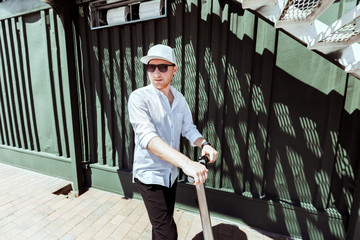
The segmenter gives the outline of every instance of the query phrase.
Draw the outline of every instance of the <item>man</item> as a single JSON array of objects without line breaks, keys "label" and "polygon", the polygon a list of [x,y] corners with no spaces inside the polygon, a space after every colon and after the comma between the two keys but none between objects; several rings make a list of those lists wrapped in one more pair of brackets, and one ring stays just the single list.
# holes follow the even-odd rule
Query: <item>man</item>
[{"label": "man", "polygon": [[133,174],[133,180],[137,185],[144,201],[152,226],[152,238],[158,240],[177,239],[177,230],[173,217],[178,171],[178,166],[187,175],[193,177],[195,186],[202,183],[207,179],[207,171],[206,167],[190,159],[178,151],[180,142],[180,134],[187,138],[194,146],[202,147],[202,155],[208,155],[211,163],[215,161],[218,155],[217,151],[203,137],[193,123],[191,112],[183,95],[170,84],[177,70],[175,55],[173,49],[164,45],[156,45],[149,49],[148,54],[140,59],[146,66],[151,84],[145,87],[137,89],[130,95],[128,105],[129,117],[135,133],[135,144]]}]

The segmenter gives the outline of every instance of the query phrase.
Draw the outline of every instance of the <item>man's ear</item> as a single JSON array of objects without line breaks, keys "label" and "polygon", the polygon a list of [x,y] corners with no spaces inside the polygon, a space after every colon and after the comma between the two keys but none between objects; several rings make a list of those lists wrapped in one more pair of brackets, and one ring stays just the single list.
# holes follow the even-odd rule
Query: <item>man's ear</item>
[{"label": "man's ear", "polygon": [[174,77],[176,73],[178,68],[176,67],[178,66],[174,66],[173,76],[174,74]]}]

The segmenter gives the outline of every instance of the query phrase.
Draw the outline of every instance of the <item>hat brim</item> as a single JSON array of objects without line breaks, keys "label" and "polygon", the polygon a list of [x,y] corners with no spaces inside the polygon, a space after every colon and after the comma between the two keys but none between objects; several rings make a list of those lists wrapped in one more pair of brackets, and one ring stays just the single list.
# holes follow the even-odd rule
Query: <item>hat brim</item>
[{"label": "hat brim", "polygon": [[151,55],[153,56],[145,56],[140,59],[141,62],[145,64],[146,64],[150,63],[148,62],[154,59],[158,59],[167,61],[176,65],[176,62],[173,62],[169,59],[163,57],[157,56]]}]

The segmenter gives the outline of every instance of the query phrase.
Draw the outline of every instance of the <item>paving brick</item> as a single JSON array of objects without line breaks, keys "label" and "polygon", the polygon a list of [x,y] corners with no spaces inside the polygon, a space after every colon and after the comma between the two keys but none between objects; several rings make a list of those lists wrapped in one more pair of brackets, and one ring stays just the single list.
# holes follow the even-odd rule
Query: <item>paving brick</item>
[{"label": "paving brick", "polygon": [[22,233],[20,233],[16,235],[11,237],[11,240],[22,240],[26,239],[26,235],[25,237]]},{"label": "paving brick", "polygon": [[36,206],[32,206],[34,207],[30,209],[21,215],[17,217],[17,218],[12,221],[17,224],[23,224],[21,223],[26,222],[30,220],[32,221],[32,218],[36,216],[38,213],[37,209],[36,211]]},{"label": "paving brick", "polygon": [[81,216],[79,215],[75,215],[70,218],[71,219],[65,220],[67,224],[73,227],[77,226],[78,224],[84,220],[85,219]]},{"label": "paving brick", "polygon": [[93,236],[93,239],[100,239],[98,240],[107,239],[115,230],[116,228],[117,230],[118,225],[109,223],[105,226],[94,235],[96,236]]},{"label": "paving brick", "polygon": [[116,215],[118,216],[114,216],[111,220],[110,223],[113,224],[119,224],[123,222],[126,218],[127,217],[120,215]]},{"label": "paving brick", "polygon": [[55,236],[51,234],[48,234],[45,238],[44,240],[59,240],[58,237]]},{"label": "paving brick", "polygon": [[152,229],[151,225],[148,225],[148,226],[139,238],[139,240],[147,240],[152,239]]},{"label": "paving brick", "polygon": [[12,239],[16,236],[20,234],[21,234],[22,231],[20,231],[22,230],[15,227],[13,228],[10,229],[12,230],[3,233],[2,236],[5,238],[3,239],[9,240],[7,239]]},{"label": "paving brick", "polygon": [[7,224],[11,222],[17,218],[17,216],[11,213],[10,213],[5,217],[0,219],[0,232],[1,232],[3,227]]},{"label": "paving brick", "polygon": [[41,230],[42,230],[51,222],[49,222],[45,220],[44,219],[35,221],[36,220],[31,219],[31,227],[30,227],[22,233],[27,237],[29,237],[33,235]]},{"label": "paving brick", "polygon": [[[188,232],[188,236],[193,237],[200,233],[201,231],[202,233],[202,228],[200,216],[194,216],[194,218]],[[213,223],[212,226],[214,226]]]},{"label": "paving brick", "polygon": [[107,225],[113,217],[112,215],[106,213],[104,214],[98,218],[99,219],[95,221],[91,226],[91,228],[93,228],[99,231],[100,230],[105,227],[107,226]]},{"label": "paving brick", "polygon": [[61,236],[60,240],[75,240],[77,237],[76,236],[69,233],[65,234],[62,238]]},{"label": "paving brick", "polygon": [[122,224],[121,222],[119,226],[118,224],[118,228],[110,235],[110,238],[117,239],[126,239],[124,238],[129,231],[132,227],[132,225],[128,223],[124,222],[122,222]]},{"label": "paving brick", "polygon": [[94,229],[89,228],[85,231],[83,231],[79,236],[78,235],[76,239],[81,240],[85,240],[92,239],[95,234],[96,234],[96,230]]},{"label": "paving brick", "polygon": [[141,237],[141,233],[133,231],[129,231],[125,236],[124,239],[131,240],[136,240],[140,238]]},{"label": "paving brick", "polygon": [[139,220],[140,221],[150,222],[149,221],[149,217],[147,212],[145,208],[144,207],[143,213]]},{"label": "paving brick", "polygon": [[118,213],[120,213],[123,209],[127,208],[131,201],[128,199],[121,199],[115,203],[109,210],[109,212],[113,214],[114,215],[118,215]]},{"label": "paving brick", "polygon": [[130,229],[133,231],[140,233],[144,232],[149,225],[151,225],[149,219],[146,220],[148,221],[140,220],[134,224],[132,228]]},{"label": "paving brick", "polygon": [[84,208],[80,211],[79,212],[78,214],[83,217],[85,218],[87,217],[95,211],[100,205],[99,203],[94,202],[92,203],[88,206],[89,207]]},{"label": "paving brick", "polygon": [[146,209],[139,207],[134,209],[133,210],[128,216],[127,215],[126,221],[131,224],[133,225],[138,222],[139,218],[140,219],[144,212],[146,212]]},{"label": "paving brick", "polygon": [[50,231],[41,230],[43,231],[39,231],[35,233],[31,236],[28,238],[26,239],[29,240],[39,240],[46,239],[46,238],[50,233]]},{"label": "paving brick", "polygon": [[64,224],[63,224],[54,231],[52,232],[52,236],[53,235],[59,239],[61,238],[68,233],[71,228],[72,230],[72,226],[71,226],[66,223]]},{"label": "paving brick", "polygon": [[128,202],[130,203],[117,214],[119,214],[123,216],[127,217],[140,205],[140,201],[135,199],[133,199]]},{"label": "paving brick", "polygon": [[178,224],[177,222],[177,227],[179,239],[181,237],[186,237],[188,233],[192,223],[192,218],[191,220],[189,219],[184,219],[180,218]]},{"label": "paving brick", "polygon": [[93,222],[87,219],[85,219],[82,221],[74,227],[73,228],[69,230],[69,234],[70,233],[76,236],[80,236],[83,232],[86,232],[89,227]]},{"label": "paving brick", "polygon": [[100,206],[91,214],[97,217],[99,217],[103,215],[108,212],[108,210],[112,207],[112,203],[107,203],[108,202],[104,203],[101,203]]},{"label": "paving brick", "polygon": [[51,231],[55,231],[64,224],[65,224],[65,221],[64,221],[59,218],[58,218],[54,220],[49,223],[49,224],[45,227]]},{"label": "paving brick", "polygon": [[[17,227],[17,224],[16,224],[12,222],[9,222],[3,225],[2,226],[0,229],[0,233],[5,234],[6,234],[11,231]],[[1,222],[0,222],[1,225],[3,223]],[[1,240],[1,235],[0,238]]]},{"label": "paving brick", "polygon": [[101,197],[97,199],[97,202],[101,204],[107,203],[108,201],[112,196],[111,197],[110,193],[104,193]]}]

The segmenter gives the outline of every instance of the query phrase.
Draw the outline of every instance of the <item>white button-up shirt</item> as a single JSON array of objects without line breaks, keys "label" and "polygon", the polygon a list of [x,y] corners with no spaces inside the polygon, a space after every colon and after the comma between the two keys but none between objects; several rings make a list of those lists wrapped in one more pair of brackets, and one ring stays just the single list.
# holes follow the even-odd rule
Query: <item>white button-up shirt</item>
[{"label": "white button-up shirt", "polygon": [[175,181],[178,175],[177,167],[153,155],[147,148],[149,141],[154,137],[158,136],[173,148],[179,151],[180,139],[180,134],[188,139],[193,146],[198,138],[202,136],[193,123],[191,112],[183,95],[170,85],[170,89],[174,97],[172,107],[166,96],[151,84],[145,87],[140,88],[131,93],[128,103],[129,118],[135,133],[135,145],[133,171],[133,179],[138,178],[142,183],[149,184],[155,184],[170,187]]}]

